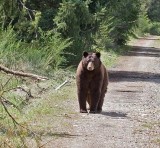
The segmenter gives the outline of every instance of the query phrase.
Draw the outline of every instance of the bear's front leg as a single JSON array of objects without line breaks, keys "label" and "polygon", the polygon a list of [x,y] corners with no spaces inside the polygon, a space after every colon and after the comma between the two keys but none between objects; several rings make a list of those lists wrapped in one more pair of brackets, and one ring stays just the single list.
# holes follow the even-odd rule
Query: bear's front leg
[{"label": "bear's front leg", "polygon": [[90,94],[91,96],[91,101],[90,112],[88,113],[96,113],[97,111],[98,104],[100,97],[100,90],[98,89],[94,91]]},{"label": "bear's front leg", "polygon": [[76,79],[77,87],[78,102],[79,102],[80,113],[88,113],[87,110],[86,105],[88,90],[88,86],[89,84],[86,77],[82,72],[81,75],[77,75]]},{"label": "bear's front leg", "polygon": [[102,78],[101,73],[96,73],[98,74],[94,76],[92,81],[91,81],[89,89],[90,93],[91,100],[90,113],[97,113],[98,105],[98,104],[100,100],[101,93],[102,83]]},{"label": "bear's front leg", "polygon": [[86,106],[87,96],[87,87],[86,89],[85,85],[79,85],[78,88],[77,92],[78,90],[78,99],[79,103],[80,113],[88,113],[87,110]]}]

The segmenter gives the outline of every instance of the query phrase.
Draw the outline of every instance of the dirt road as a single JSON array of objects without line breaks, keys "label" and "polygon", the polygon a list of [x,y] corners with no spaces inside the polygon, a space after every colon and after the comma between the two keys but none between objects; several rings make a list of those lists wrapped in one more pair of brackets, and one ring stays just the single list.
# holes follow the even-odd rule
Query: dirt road
[{"label": "dirt road", "polygon": [[[140,39],[133,48],[128,54],[120,58],[118,64],[114,67],[110,69],[111,73],[111,76],[108,93],[106,95],[102,114],[79,114],[80,117],[73,120],[71,124],[72,124],[73,128],[69,135],[63,138],[59,138],[53,142],[51,142],[48,146],[58,147],[63,148],[160,148],[160,57],[160,48],[152,47],[155,40],[157,40],[157,37],[149,37]],[[78,108],[76,110],[78,113]]]}]

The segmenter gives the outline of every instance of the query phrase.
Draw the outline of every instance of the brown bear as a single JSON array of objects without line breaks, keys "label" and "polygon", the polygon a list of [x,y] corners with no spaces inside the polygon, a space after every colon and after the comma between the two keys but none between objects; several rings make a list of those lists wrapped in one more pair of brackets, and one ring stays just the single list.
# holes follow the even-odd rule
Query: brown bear
[{"label": "brown bear", "polygon": [[100,59],[101,54],[98,52],[88,52],[84,51],[83,54],[82,60],[80,62],[77,69],[76,76],[77,91],[79,104],[81,114],[82,113],[87,113],[86,102],[88,102],[89,106],[90,113],[100,113],[102,110],[102,106],[104,101],[105,93],[107,92],[108,80],[108,73],[105,67],[102,63]]}]

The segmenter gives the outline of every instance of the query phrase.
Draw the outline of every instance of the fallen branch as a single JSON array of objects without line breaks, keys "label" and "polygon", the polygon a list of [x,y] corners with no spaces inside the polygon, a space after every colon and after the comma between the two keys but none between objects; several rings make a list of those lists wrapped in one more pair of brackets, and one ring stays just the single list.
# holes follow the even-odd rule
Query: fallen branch
[{"label": "fallen branch", "polygon": [[2,100],[2,99],[1,97],[0,101],[6,112],[12,120],[14,124],[20,125],[10,113]]},{"label": "fallen branch", "polygon": [[0,71],[4,71],[6,73],[12,74],[17,76],[28,77],[39,80],[48,80],[48,78],[46,77],[41,76],[30,73],[26,73],[18,71],[11,70],[4,66],[0,64]]},{"label": "fallen branch", "polygon": [[29,10],[35,12],[37,11],[35,10],[33,10],[26,7],[24,3],[20,0],[19,0],[20,4],[27,10]]},{"label": "fallen branch", "polygon": [[70,81],[67,80],[64,82],[56,88],[54,89],[57,90],[58,90],[67,83]]},{"label": "fallen branch", "polygon": [[2,98],[1,98],[3,102],[14,107],[15,108],[19,110],[19,108],[13,103],[2,96]]}]

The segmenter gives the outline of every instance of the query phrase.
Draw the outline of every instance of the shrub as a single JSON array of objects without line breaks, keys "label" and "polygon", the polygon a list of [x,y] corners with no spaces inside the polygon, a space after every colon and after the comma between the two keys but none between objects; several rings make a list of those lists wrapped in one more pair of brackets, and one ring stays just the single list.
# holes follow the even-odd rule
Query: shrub
[{"label": "shrub", "polygon": [[70,64],[74,65],[79,61],[81,57],[82,51],[86,50],[90,50],[93,42],[92,34],[91,36],[93,29],[92,31],[94,20],[93,15],[89,12],[88,7],[88,3],[83,1],[63,1],[60,5],[59,9],[55,18],[54,21],[55,22],[57,31],[60,32],[63,37],[63,38],[70,37],[73,42],[72,46],[69,46],[71,47],[65,49],[65,56],[67,60],[68,64]]},{"label": "shrub", "polygon": [[136,32],[135,30],[136,34],[141,35],[139,36],[146,34],[144,33],[149,33],[149,30],[151,25],[150,21],[147,16],[146,14],[142,14],[139,16],[138,23],[138,27],[136,27]]},{"label": "shrub", "polygon": [[7,66],[7,67],[16,69],[25,70],[32,70],[41,72],[48,71],[52,69],[56,69],[64,63],[66,62],[66,60],[64,56],[64,49],[70,46],[72,42],[68,39],[62,39],[60,35],[61,34],[50,32],[51,31],[45,32],[43,32],[39,31],[40,35],[40,36],[39,40],[34,40],[30,43],[20,42],[22,41],[17,41],[16,36],[16,35],[12,29],[7,29],[9,30],[3,31],[1,29],[0,36],[0,57],[1,61],[0,62]]},{"label": "shrub", "polygon": [[153,23],[152,24],[150,30],[150,34],[155,35],[160,35],[160,22],[155,22]]}]

